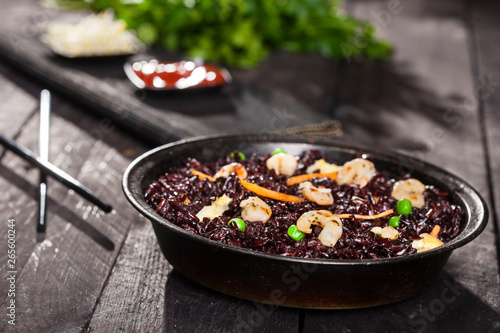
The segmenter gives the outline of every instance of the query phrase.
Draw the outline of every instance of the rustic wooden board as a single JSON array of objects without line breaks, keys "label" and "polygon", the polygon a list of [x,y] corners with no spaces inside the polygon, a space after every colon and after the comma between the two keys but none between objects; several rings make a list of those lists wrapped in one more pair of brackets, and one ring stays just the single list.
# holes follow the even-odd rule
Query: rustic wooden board
[{"label": "rustic wooden board", "polygon": [[307,311],[304,326],[304,332],[436,332],[496,332],[491,329],[497,325],[498,313],[487,304],[483,302],[465,287],[456,281],[454,277],[444,272],[434,284],[425,292],[410,299],[390,305],[373,308],[339,311]]},{"label": "rustic wooden board", "polygon": [[[0,188],[8,190],[1,192],[0,212],[13,212],[18,222],[19,270],[18,279],[18,326],[15,331],[2,320],[0,332],[76,332],[238,331],[288,331],[311,332],[334,331],[350,332],[363,331],[496,332],[500,322],[498,256],[493,222],[479,239],[455,252],[438,280],[425,292],[403,302],[377,308],[341,311],[310,311],[280,308],[261,308],[256,304],[217,293],[193,283],[173,271],[161,255],[150,225],[125,203],[119,187],[119,178],[131,157],[147,149],[118,130],[107,115],[95,117],[67,103],[67,99],[56,95],[54,99],[51,160],[113,203],[117,213],[103,216],[70,191],[54,182],[49,185],[49,223],[46,237],[37,244],[35,232],[37,171],[27,167],[23,161],[9,153],[0,154]],[[500,122],[497,110],[500,100],[495,82],[500,79],[498,68],[498,10],[481,1],[473,3],[472,10],[475,43],[470,41],[467,27],[468,8],[461,2],[402,2],[403,9],[382,30],[398,47],[394,61],[388,65],[372,62],[354,63],[342,69],[346,78],[339,95],[341,105],[335,113],[344,122],[345,142],[355,141],[369,145],[380,145],[399,150],[440,165],[466,179],[490,200],[489,193],[493,193],[493,208],[499,209],[500,165],[496,124]],[[38,95],[43,86],[4,66],[0,66],[0,131],[37,151]],[[327,114],[335,96],[317,94],[314,77],[320,75],[313,66],[305,65],[312,75],[295,90],[307,90],[309,96],[296,96],[301,104]],[[388,2],[353,1],[347,7],[359,16],[374,20],[373,11],[387,10]],[[283,64],[268,84],[275,87],[290,79],[284,69],[304,62],[296,57]],[[477,105],[473,103],[480,88],[493,91]],[[478,45],[478,66],[468,52],[468,45]],[[492,74],[494,82],[483,87],[479,78]],[[15,12],[31,15],[38,14],[20,6]],[[290,91],[287,87],[277,98],[288,98]],[[5,265],[5,249],[0,252],[1,265]],[[0,248],[4,247],[6,235],[0,235]],[[272,63],[267,63],[259,70],[265,72]],[[251,73],[245,73],[248,82],[254,79]],[[6,284],[2,279],[0,289],[4,291]],[[16,22],[12,15],[7,21]]]},{"label": "rustic wooden board", "polygon": [[[121,176],[130,159],[121,154],[122,149],[129,154],[136,154],[145,150],[144,146],[137,144],[114,128],[103,127],[100,120],[90,118],[80,111],[69,107],[54,96],[51,121],[51,143],[50,160],[74,176],[112,204],[117,210],[107,216],[73,193],[49,178],[48,226],[46,234],[37,240],[36,226],[38,170],[27,167],[23,160],[9,153],[3,155],[0,176],[0,181],[6,200],[2,200],[2,212],[9,212],[9,205],[15,208],[9,216],[16,219],[16,240],[18,255],[16,290],[16,332],[62,331],[82,331],[88,322],[127,233],[133,211],[123,198],[120,184]],[[16,116],[0,124],[5,129],[20,127],[17,142],[37,152],[38,112],[33,112],[33,103],[38,108],[37,96],[24,97],[30,114],[27,120],[18,124]],[[38,96],[42,87],[21,81],[23,89]],[[112,148],[104,140],[107,135],[122,143]],[[11,87],[13,96],[19,101],[23,100],[19,95],[20,87]],[[12,330],[12,326],[7,324],[3,316],[0,331]],[[93,128],[102,131],[102,137],[93,137]],[[2,269],[6,270],[5,249],[2,253]],[[2,235],[2,244],[6,244],[6,235]],[[70,117],[77,125],[65,119]],[[1,290],[6,290],[3,280]],[[1,303],[6,299],[4,294]]]},{"label": "rustic wooden board", "polygon": [[103,292],[89,326],[88,332],[157,332],[161,331],[174,332],[221,332],[234,331],[249,332],[253,330],[263,332],[288,332],[296,330],[298,326],[298,310],[267,306],[224,295],[201,286],[189,280],[173,270],[163,257],[150,223],[143,218],[137,218],[132,226],[106,287]]},{"label": "rustic wooden board", "polygon": [[[0,209],[2,213],[2,225],[6,225],[8,219],[15,218],[19,227],[17,239],[29,239],[28,243],[20,242],[17,249],[18,253],[16,268],[20,271],[27,260],[35,244],[34,236],[36,231],[35,227],[25,232],[20,233],[24,224],[29,224],[36,212],[36,202],[35,191],[25,191],[33,179],[31,173],[26,174],[26,166],[9,152],[0,147],[0,189]],[[0,97],[3,101],[0,105],[0,131],[5,135],[12,138],[17,138],[28,120],[37,112],[38,102],[29,94],[22,90],[6,78],[13,73],[0,66]],[[3,232],[0,236],[0,266],[3,272],[7,272],[7,244],[8,232]],[[7,280],[3,278],[0,282],[0,290],[7,290]],[[11,159],[15,160],[15,168],[11,169],[7,162]],[[3,305],[3,296],[0,302]],[[22,178],[17,175],[23,174]]]},{"label": "rustic wooden board", "polygon": [[[352,10],[355,15],[372,20],[382,14],[382,34],[397,45],[394,61],[388,64],[366,63],[352,63],[346,70],[346,81],[340,93],[340,106],[336,113],[343,124],[344,136],[342,140],[355,141],[371,145],[378,145],[405,152],[443,167],[470,182],[489,202],[489,182],[482,139],[480,114],[475,100],[467,26],[464,18],[467,9],[463,3],[447,1],[434,5],[431,1],[417,2],[401,2],[397,14],[388,14],[388,1],[355,1]],[[472,243],[454,252],[439,279],[425,292],[406,301],[373,309],[330,312],[306,311],[304,332],[334,331],[412,331],[441,332],[445,331],[488,332],[500,321],[499,304],[498,266],[493,222],[489,224],[484,233]]]},{"label": "rustic wooden board", "polygon": [[132,226],[105,288],[102,293],[99,303],[92,317],[88,330],[90,332],[106,332],[119,331],[128,332],[151,331],[162,331],[164,327],[163,305],[165,285],[171,267],[163,258],[151,228],[148,222],[135,214]]},{"label": "rustic wooden board", "polygon": [[[283,52],[275,53],[255,71],[230,69],[235,82],[219,91],[189,92],[156,94],[139,91],[128,81],[123,70],[123,64],[127,59],[123,57],[75,59],[69,59],[54,55],[39,39],[43,31],[41,24],[35,24],[42,17],[44,22],[58,19],[58,13],[40,8],[37,4],[24,2],[7,5],[0,15],[7,22],[12,22],[12,15],[22,24],[1,24],[7,31],[0,35],[0,58],[37,78],[48,86],[65,94],[94,112],[111,119],[117,124],[130,130],[144,140],[156,144],[196,135],[224,134],[264,131],[268,132],[285,128],[319,123],[330,120],[330,113],[335,101],[333,93],[337,80],[335,63],[318,56],[300,56]],[[150,51],[149,53],[135,56],[129,59],[150,59],[153,55],[168,60],[180,57],[161,51]],[[66,19],[72,13],[63,13]],[[26,7],[32,8],[32,12],[26,11]],[[81,12],[73,14],[81,17]]]},{"label": "rustic wooden board", "polygon": [[[477,67],[475,68],[476,86],[475,94],[479,101],[483,119],[483,128],[489,164],[490,183],[493,202],[493,219],[497,227],[496,231],[500,236],[500,223],[499,219],[500,207],[500,134],[498,127],[500,120],[499,108],[500,102],[500,48],[497,42],[500,37],[500,25],[496,14],[500,12],[500,4],[483,1],[472,2],[472,29],[476,50],[477,48]],[[500,251],[500,242],[497,238],[497,246]],[[498,290],[498,296],[500,299],[500,287]]]}]

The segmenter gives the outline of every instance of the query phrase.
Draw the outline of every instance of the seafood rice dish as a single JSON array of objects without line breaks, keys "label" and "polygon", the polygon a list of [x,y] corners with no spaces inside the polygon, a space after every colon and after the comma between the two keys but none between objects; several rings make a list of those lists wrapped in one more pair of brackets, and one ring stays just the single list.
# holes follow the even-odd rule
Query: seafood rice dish
[{"label": "seafood rice dish", "polygon": [[318,150],[308,150],[296,157],[279,148],[263,156],[255,154],[247,156],[237,150],[213,162],[200,161],[192,157],[181,162],[183,166],[172,168],[149,185],[144,194],[145,200],[160,216],[186,230],[224,244],[285,256],[338,259],[371,259],[403,256],[434,249],[456,237],[460,231],[460,224],[464,214],[461,207],[450,202],[450,194],[442,191],[434,186],[427,185],[407,174],[391,175],[387,171],[377,169],[368,156],[362,155],[349,161],[330,161]]}]

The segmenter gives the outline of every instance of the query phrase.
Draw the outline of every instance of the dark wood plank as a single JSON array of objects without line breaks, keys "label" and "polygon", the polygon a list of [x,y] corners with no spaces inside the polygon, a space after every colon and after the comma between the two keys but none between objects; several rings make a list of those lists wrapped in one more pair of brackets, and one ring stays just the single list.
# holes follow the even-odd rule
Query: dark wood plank
[{"label": "dark wood plank", "polygon": [[[448,10],[441,9],[446,2],[442,2],[438,13],[432,12],[433,7],[423,2],[412,4],[408,3],[400,14],[393,16],[391,23],[381,31],[395,42],[397,48],[393,63],[381,67],[375,66],[371,76],[365,77],[365,81],[372,82],[377,78],[378,82],[372,89],[358,89],[356,100],[346,100],[354,113],[343,112],[345,137],[360,140],[364,143],[379,145],[408,153],[441,166],[463,178],[474,186],[489,202],[489,190],[484,149],[481,138],[480,116],[474,93],[476,87],[473,81],[467,29],[463,15],[466,9],[460,2],[448,1]],[[489,270],[496,256],[493,249],[494,239],[493,225],[490,224],[479,240],[456,252],[474,253],[474,246],[482,254],[472,258]],[[478,290],[476,278],[458,270],[458,266],[465,265],[470,259],[453,254],[449,267],[457,260],[457,273],[465,280],[461,281],[474,291]],[[364,13],[368,19],[371,11],[386,8],[387,3],[359,1],[358,11]],[[368,117],[364,134],[351,130],[359,127],[349,125],[364,116]],[[496,290],[496,277],[492,275],[489,290]],[[490,298],[491,302],[498,306],[498,299]],[[441,16],[440,12],[447,12],[449,16]],[[473,274],[481,274],[479,269]]]},{"label": "dark wood plank", "polygon": [[[481,110],[483,117],[483,126],[489,166],[490,184],[492,193],[493,205],[493,219],[496,224],[496,231],[500,236],[500,222],[499,220],[500,212],[500,137],[499,127],[500,121],[500,115],[498,111],[500,104],[500,47],[497,42],[500,37],[500,23],[496,14],[500,12],[500,3],[482,1],[475,2],[471,2],[472,10],[471,16],[472,20],[472,28],[474,43],[477,49],[477,65],[475,69],[476,85],[475,95],[479,101]],[[500,251],[500,237],[497,241],[498,248]],[[500,287],[498,297],[500,298]]]},{"label": "dark wood plank", "polygon": [[136,218],[90,323],[88,332],[226,332],[230,331],[243,332],[288,332],[298,330],[298,310],[275,307],[250,302],[221,294],[201,286],[189,280],[178,273],[164,259],[156,240],[153,230],[149,222],[142,218]]},{"label": "dark wood plank", "polygon": [[[6,225],[8,219],[15,218],[19,224],[23,225],[30,222],[36,213],[36,192],[28,190],[31,181],[34,181],[33,174],[28,170],[28,166],[23,163],[16,157],[0,146],[0,186],[1,190],[0,195],[0,211],[4,214],[2,223]],[[0,97],[2,101],[0,108],[0,130],[4,136],[16,139],[24,129],[24,125],[30,122],[38,111],[38,101],[30,93],[23,90],[15,83],[7,79],[14,74],[3,66],[0,69]],[[35,228],[19,233],[24,228],[20,227],[16,236],[18,240],[16,269],[20,271],[27,260],[35,244]],[[8,234],[5,232],[0,235],[0,266],[6,273],[7,269],[7,240]],[[3,278],[0,282],[0,290],[7,290],[7,280]],[[15,171],[27,177],[18,178]],[[11,170],[12,162],[16,163],[15,168]],[[24,242],[22,239],[29,239],[34,241]],[[4,303],[2,298],[0,303]],[[35,149],[37,147],[29,147]]]},{"label": "dark wood plank", "polygon": [[38,101],[28,93],[22,90],[13,82],[9,80],[9,76],[11,76],[13,72],[2,66],[0,69],[0,98],[2,102],[0,105],[0,130],[4,136],[12,138],[16,137],[22,126],[32,114],[38,110]]},{"label": "dark wood plank", "polygon": [[102,294],[101,298],[90,323],[88,332],[106,332],[121,331],[125,332],[144,331],[161,331],[163,327],[163,303],[165,282],[171,269],[170,265],[163,259],[151,227],[147,221],[134,214],[131,228],[107,285]]},{"label": "dark wood plank", "polygon": [[[3,190],[0,205],[0,211],[5,212],[7,218],[15,218],[17,222],[17,269],[19,274],[37,243],[35,228],[37,216],[37,194],[38,171],[10,152],[6,152],[2,159],[0,167],[0,185]],[[114,127],[102,125],[109,123],[103,120],[98,122],[82,113],[71,110],[68,104],[60,103],[57,95],[53,95],[51,125],[51,139],[50,156],[53,163],[72,175],[77,175],[86,159],[96,139],[106,139]],[[4,90],[2,108],[0,113],[2,130],[4,134],[13,138],[18,138],[19,142],[36,153],[38,149],[38,100],[41,87],[31,82],[14,71],[1,66],[1,72],[12,80],[1,86]],[[54,181],[49,179],[50,188],[49,195],[49,203],[53,210],[60,206],[59,199],[65,197],[68,191],[65,187]],[[6,234],[1,234],[1,246],[6,249],[0,253],[2,268],[7,264]],[[69,127],[66,119],[72,114],[73,123]],[[0,286],[4,286],[7,281],[1,280]],[[82,130],[75,130],[77,126]]]},{"label": "dark wood plank", "polygon": [[333,311],[306,311],[304,332],[440,332],[496,332],[493,328],[498,326],[498,313],[489,304],[485,303],[461,284],[456,281],[452,275],[444,272],[434,284],[425,292],[410,299],[390,305],[364,309]]},{"label": "dark wood plank", "polygon": [[[352,62],[345,69],[346,80],[340,93],[340,106],[336,113],[343,124],[344,136],[342,141],[352,141],[399,150],[441,166],[470,182],[489,202],[489,189],[484,147],[481,136],[481,120],[474,94],[476,87],[473,82],[467,25],[465,20],[466,8],[462,2],[446,1],[435,5],[431,1],[401,2],[396,14],[388,14],[388,1],[355,1],[352,10],[356,16],[372,20],[381,15],[379,24],[382,34],[395,43],[396,49],[393,61],[386,64],[367,62],[362,63]],[[327,329],[343,331],[422,331],[431,332],[466,331],[490,331],[499,320],[498,267],[493,222],[489,224],[483,234],[470,244],[454,252],[439,279],[425,292],[403,302],[378,308],[325,313],[307,310],[304,325],[304,332],[315,332]]]},{"label": "dark wood plank", "polygon": [[[38,170],[27,168],[22,160],[7,153],[2,160],[1,179],[7,192],[24,199],[26,203],[14,202],[16,225],[19,266],[16,284],[16,330],[20,332],[61,331],[81,331],[87,325],[105,282],[116,259],[129,227],[133,210],[122,196],[121,177],[125,168],[130,162],[131,155],[144,151],[145,147],[138,144],[111,125],[103,126],[102,119],[93,119],[80,110],[68,107],[55,96],[52,115],[50,160],[74,176],[113,205],[116,210],[107,216],[72,192],[53,181],[49,182],[48,224],[45,236],[37,244],[36,229],[36,190]],[[38,118],[37,113],[22,128],[18,141],[32,150],[36,151]],[[14,328],[3,317],[0,331]],[[121,142],[114,147],[110,147],[107,142]],[[5,272],[6,260],[2,260],[2,266]],[[76,124],[66,119],[71,118]],[[2,303],[7,300],[4,295]],[[101,135],[95,135],[99,130]]]},{"label": "dark wood plank", "polygon": [[[25,265],[18,279],[18,332],[57,331],[83,331],[90,320],[87,332],[206,331],[296,331],[300,321],[297,309],[263,308],[256,304],[219,294],[191,282],[174,271],[162,257],[149,224],[127,205],[119,188],[119,177],[133,155],[145,149],[122,134],[105,117],[94,118],[60,100],[56,101],[54,137],[51,156],[57,164],[112,202],[117,210],[115,215],[103,216],[74,194],[54,182],[50,184],[49,228],[45,240],[37,244],[34,237],[36,204],[35,199],[37,172],[9,153],[4,156],[0,166],[0,189],[8,188],[1,194],[0,211],[9,212],[13,209],[18,220]],[[417,4],[402,2],[404,8],[382,30],[398,47],[394,62],[388,65],[373,63],[352,64],[346,68],[346,86],[342,91],[343,106],[336,112],[345,125],[345,140],[389,147],[407,152],[442,166],[463,177],[488,197],[488,192],[493,189],[494,207],[498,208],[498,147],[498,116],[496,110],[500,102],[496,91],[483,101],[490,162],[490,175],[494,185],[490,187],[482,142],[480,114],[473,95],[481,86],[471,80],[470,59],[467,52],[468,33],[462,18],[465,10],[459,3],[425,1]],[[304,332],[337,331],[368,331],[493,332],[499,321],[498,268],[494,228],[491,222],[481,238],[454,253],[438,281],[422,294],[397,304],[370,309],[347,311],[305,311]],[[0,96],[11,102],[0,105],[0,129],[35,151],[36,145],[38,84],[29,85],[8,69],[3,69],[0,78],[7,85],[0,88]],[[480,3],[474,12],[485,20],[476,33],[485,50],[479,53],[481,77],[491,73],[497,79],[498,48],[485,49],[498,39],[494,13]],[[350,6],[357,15],[372,19],[371,10],[387,10],[387,2],[356,1]],[[0,331],[14,331],[3,320]],[[303,103],[312,106],[318,101],[303,99]],[[274,78],[278,83],[287,79],[279,76]],[[116,265],[107,281],[115,259]],[[125,239],[130,223],[132,227]]]}]

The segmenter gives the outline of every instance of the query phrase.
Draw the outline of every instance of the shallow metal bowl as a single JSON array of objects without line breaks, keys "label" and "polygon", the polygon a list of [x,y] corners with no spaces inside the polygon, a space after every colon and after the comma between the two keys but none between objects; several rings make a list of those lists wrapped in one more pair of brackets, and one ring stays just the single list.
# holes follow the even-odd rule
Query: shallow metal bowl
[{"label": "shallow metal bowl", "polygon": [[[183,275],[203,285],[224,293],[246,299],[286,306],[310,308],[354,308],[374,306],[403,300],[424,290],[436,279],[453,250],[466,244],[478,236],[486,226],[488,214],[484,201],[474,189],[462,180],[442,169],[412,157],[370,149],[341,145],[327,141],[256,135],[239,135],[241,136],[214,137],[181,141],[159,147],[137,158],[125,171],[123,185],[125,196],[137,210],[151,221],[163,254],[170,264]],[[236,149],[248,155],[253,153],[266,154],[273,151],[277,146],[292,154],[299,154],[305,150],[316,149],[325,153],[329,160],[348,161],[361,152],[370,155],[378,170],[385,170],[394,175],[406,172],[426,184],[434,185],[452,194],[452,201],[463,208],[465,215],[460,234],[453,240],[443,246],[433,250],[408,256],[383,259],[355,260],[305,259],[269,254],[222,244],[189,232],[160,217],[143,199],[144,192],[148,185],[172,166],[179,166],[186,157],[194,157],[200,160],[213,161]]]}]

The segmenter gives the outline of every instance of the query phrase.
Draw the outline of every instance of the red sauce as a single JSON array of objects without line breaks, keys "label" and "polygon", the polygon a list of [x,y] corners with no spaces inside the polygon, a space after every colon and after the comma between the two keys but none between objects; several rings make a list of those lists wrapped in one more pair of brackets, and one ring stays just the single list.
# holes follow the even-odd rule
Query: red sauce
[{"label": "red sauce", "polygon": [[229,73],[226,69],[210,64],[198,64],[193,61],[165,62],[161,62],[156,60],[150,60],[149,62],[143,61],[131,63],[125,66],[125,71],[130,80],[138,87],[141,88],[156,90],[169,90],[193,88],[212,87],[220,86],[228,83],[232,80]]}]

